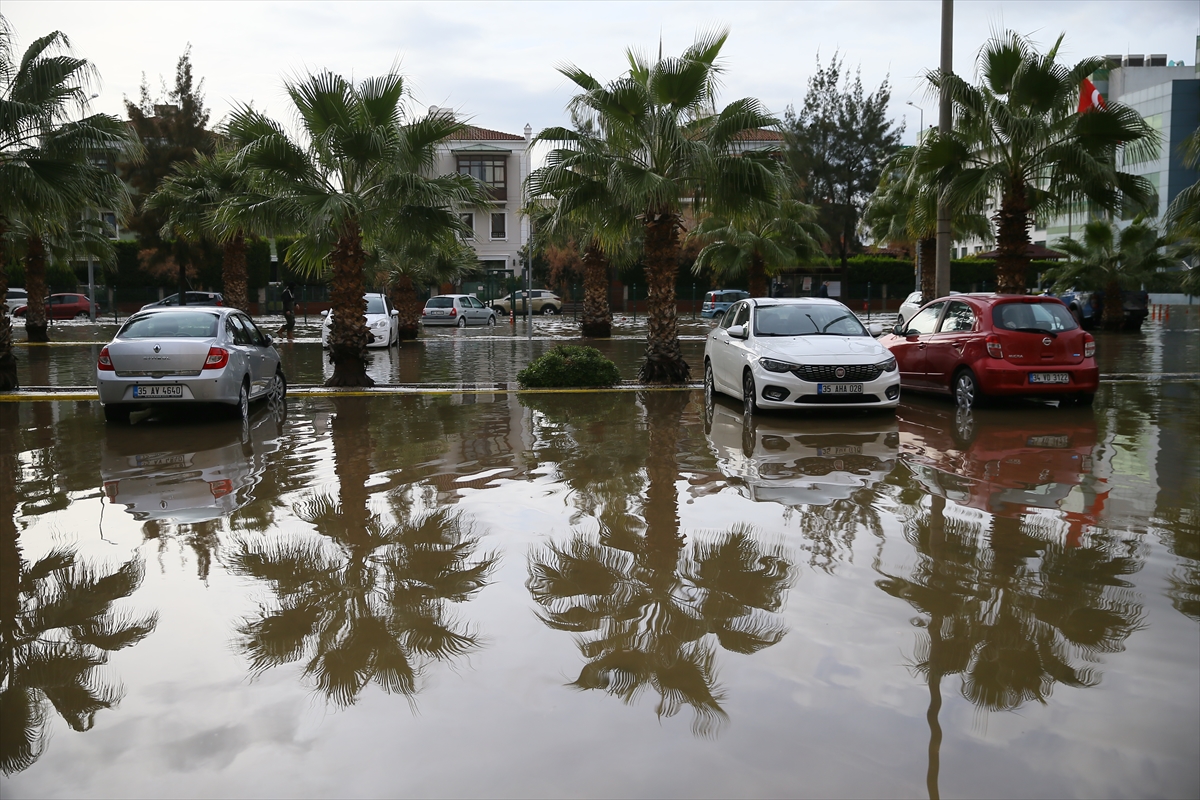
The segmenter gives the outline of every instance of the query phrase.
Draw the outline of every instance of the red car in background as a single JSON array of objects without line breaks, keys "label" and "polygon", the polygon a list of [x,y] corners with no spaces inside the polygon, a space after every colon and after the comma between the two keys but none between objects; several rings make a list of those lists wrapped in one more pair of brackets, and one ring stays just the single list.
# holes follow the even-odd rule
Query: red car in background
[{"label": "red car in background", "polygon": [[[45,307],[48,319],[58,320],[90,318],[90,309],[94,305],[85,295],[70,293],[51,294],[46,300]],[[14,316],[23,317],[27,312],[27,306],[21,306],[14,310]]]},{"label": "red car in background", "polygon": [[1039,296],[972,294],[941,297],[926,304],[906,322],[900,323],[879,341],[897,358],[903,389],[951,394],[960,406],[973,407],[986,396],[1034,396],[1085,405],[1092,403],[1100,377],[1095,361],[1095,339],[1083,330],[1058,298]]}]

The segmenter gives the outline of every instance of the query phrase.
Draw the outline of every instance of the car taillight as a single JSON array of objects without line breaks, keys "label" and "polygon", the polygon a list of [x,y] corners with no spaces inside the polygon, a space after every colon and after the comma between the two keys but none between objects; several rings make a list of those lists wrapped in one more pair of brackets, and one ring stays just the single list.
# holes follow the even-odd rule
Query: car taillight
[{"label": "car taillight", "polygon": [[1085,333],[1084,338],[1084,358],[1093,358],[1096,350],[1096,344],[1093,336],[1089,333]]},{"label": "car taillight", "polygon": [[453,317],[457,315],[457,309],[452,307],[449,316]]},{"label": "car taillight", "polygon": [[209,481],[210,491],[214,499],[222,497],[233,492],[231,480],[227,479],[221,480]]},{"label": "car taillight", "polygon": [[986,345],[989,356],[999,359],[1003,359],[1003,350],[1000,338],[993,335],[988,337],[987,336]]},{"label": "car taillight", "polygon": [[229,355],[228,351],[222,348],[214,347],[210,347],[205,362],[203,369],[220,369],[224,367],[228,364]]},{"label": "car taillight", "polygon": [[100,352],[97,365],[98,370],[103,371],[114,371],[107,345]]}]

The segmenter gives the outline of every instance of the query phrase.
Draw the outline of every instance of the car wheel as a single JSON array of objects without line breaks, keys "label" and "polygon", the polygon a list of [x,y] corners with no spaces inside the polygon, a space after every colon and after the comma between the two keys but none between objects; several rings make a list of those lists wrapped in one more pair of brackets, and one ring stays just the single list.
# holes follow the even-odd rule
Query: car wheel
[{"label": "car wheel", "polygon": [[489,315],[488,322],[488,327],[495,327],[497,324],[497,318],[494,313]]},{"label": "car wheel", "polygon": [[86,311],[82,311],[75,315],[75,320],[90,320],[90,314]]},{"label": "car wheel", "polygon": [[954,377],[953,392],[957,406],[964,408],[973,408],[978,406],[982,396],[976,377],[970,369],[963,369]]},{"label": "car wheel", "polygon": [[277,369],[269,394],[270,399],[273,403],[278,402],[283,402],[286,397],[287,387],[287,383],[286,378],[281,368]]},{"label": "car wheel", "polygon": [[243,380],[239,390],[239,395],[237,404],[231,410],[231,416],[235,419],[243,421],[248,420],[249,414],[249,385],[248,380]]},{"label": "car wheel", "polygon": [[757,400],[757,392],[753,377],[749,370],[744,373],[743,382],[743,393],[744,415],[750,415],[758,411]]},{"label": "car wheel", "polygon": [[718,310],[714,312],[712,318],[715,322],[719,323],[724,315],[723,311]]},{"label": "car wheel", "polygon": [[128,424],[130,419],[131,409],[126,406],[108,404],[103,406],[105,419],[107,423],[118,424]]},{"label": "car wheel", "polygon": [[714,379],[710,361],[706,359],[704,373],[704,397],[706,404],[712,404],[716,394]]},{"label": "car wheel", "polygon": [[548,316],[554,315],[558,313],[558,309],[551,305],[547,305],[542,307],[541,314]]},{"label": "car wheel", "polygon": [[466,327],[467,323],[465,316],[463,316],[458,318],[457,327],[462,328]]}]

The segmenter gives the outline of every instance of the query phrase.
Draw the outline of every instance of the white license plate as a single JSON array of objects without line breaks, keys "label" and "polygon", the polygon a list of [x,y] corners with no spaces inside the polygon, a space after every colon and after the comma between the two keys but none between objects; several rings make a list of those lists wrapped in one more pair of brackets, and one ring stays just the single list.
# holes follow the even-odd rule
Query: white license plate
[{"label": "white license plate", "polygon": [[818,394],[863,394],[863,385],[860,383],[833,383],[831,384],[818,384]]},{"label": "white license plate", "polygon": [[1029,374],[1029,382],[1043,384],[1068,384],[1070,381],[1069,373],[1063,372],[1034,372]]},{"label": "white license plate", "polygon": [[447,311],[443,310],[434,309],[427,312],[431,316],[445,316]]},{"label": "white license plate", "polygon": [[180,385],[154,385],[148,386],[138,385],[133,388],[133,397],[141,399],[172,398],[183,398],[183,387]]}]

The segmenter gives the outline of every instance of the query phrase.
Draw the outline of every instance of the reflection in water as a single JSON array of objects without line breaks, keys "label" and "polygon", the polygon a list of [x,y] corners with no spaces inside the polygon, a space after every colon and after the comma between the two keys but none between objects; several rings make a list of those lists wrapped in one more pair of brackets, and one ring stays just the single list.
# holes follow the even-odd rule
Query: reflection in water
[{"label": "reflection in water", "polygon": [[[675,392],[649,392],[640,399],[646,411],[649,436],[642,520],[628,513],[604,513],[598,534],[577,533],[564,544],[555,543],[530,555],[528,589],[542,608],[541,618],[549,627],[580,634],[579,646],[587,661],[573,685],[581,689],[601,689],[631,704],[645,689],[658,694],[657,715],[670,718],[686,705],[693,709],[693,731],[700,736],[714,736],[726,715],[721,706],[722,692],[715,684],[716,646],[747,655],[779,642],[787,631],[776,615],[782,610],[785,592],[793,583],[793,571],[782,545],[765,545],[751,528],[740,526],[707,539],[694,538],[690,545],[679,530],[677,441],[687,394]],[[586,437],[586,426],[575,431]]]},{"label": "reflection in water", "polygon": [[462,515],[445,509],[390,524],[369,509],[369,484],[372,444],[368,406],[335,399],[336,414],[330,426],[340,497],[312,494],[296,506],[296,515],[313,526],[319,537],[288,535],[241,537],[230,560],[232,572],[269,583],[276,600],[239,626],[238,647],[248,658],[255,673],[304,658],[306,675],[329,700],[344,707],[355,703],[364,687],[372,681],[386,692],[413,696],[418,690],[417,680],[427,663],[462,656],[479,646],[479,638],[451,613],[450,604],[467,601],[485,586],[497,559],[489,554],[471,562],[479,541]]},{"label": "reflection in water", "polygon": [[[117,705],[122,693],[118,685],[105,680],[100,669],[108,660],[108,653],[134,645],[153,631],[157,621],[156,614],[138,618],[112,609],[115,602],[132,594],[142,582],[143,564],[134,558],[111,573],[81,561],[71,548],[59,547],[32,563],[22,558],[14,517],[16,493],[5,491],[0,508],[0,765],[5,775],[21,771],[35,763],[45,748],[51,707],[75,731],[91,730],[96,712]],[[0,486],[16,486],[16,456],[0,453]]]}]

